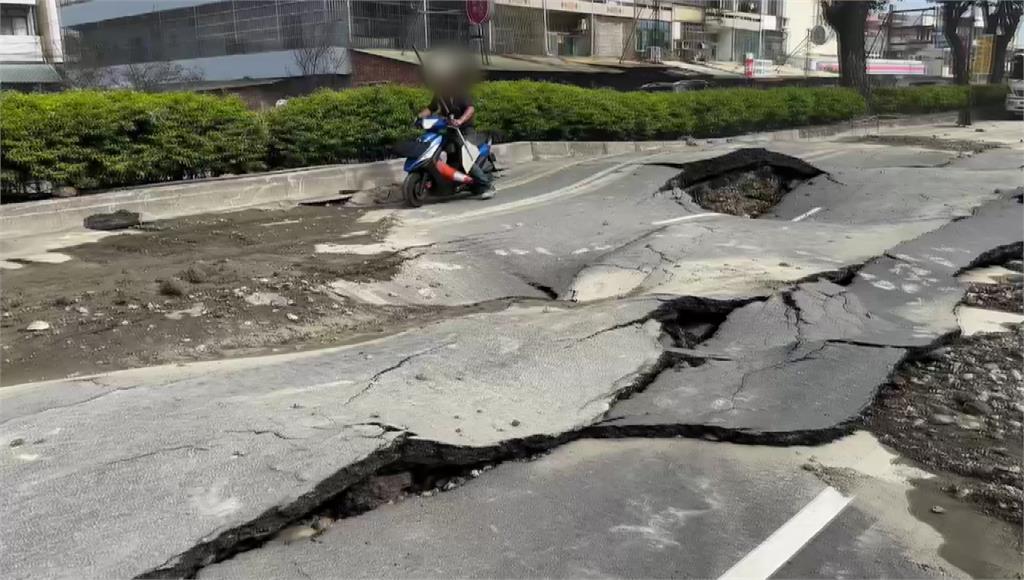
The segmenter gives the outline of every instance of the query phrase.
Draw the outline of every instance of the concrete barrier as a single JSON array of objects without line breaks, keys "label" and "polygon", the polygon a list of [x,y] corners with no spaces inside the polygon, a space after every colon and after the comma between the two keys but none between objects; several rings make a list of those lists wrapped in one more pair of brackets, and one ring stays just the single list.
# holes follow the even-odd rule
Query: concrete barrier
[{"label": "concrete barrier", "polygon": [[282,202],[293,202],[336,195],[343,191],[356,191],[401,181],[402,163],[399,159],[373,163],[331,166],[156,185],[71,198],[3,205],[0,209],[0,231],[5,238],[64,231],[82,227],[83,220],[89,215],[124,210],[139,213],[143,220],[163,219],[208,212],[227,211]]},{"label": "concrete barrier", "polygon": [[604,154],[611,155],[616,155],[632,153],[636,152],[638,148],[637,143],[633,142],[604,142]]},{"label": "concrete barrier", "polygon": [[533,145],[529,142],[514,142],[494,145],[493,150],[495,155],[498,159],[500,164],[506,166],[524,163],[534,160]]},{"label": "concrete barrier", "polygon": [[555,158],[567,157],[571,155],[570,142],[531,142],[533,150],[534,158],[539,160]]},{"label": "concrete barrier", "polygon": [[[0,206],[0,237],[18,237],[59,232],[81,228],[84,218],[94,214],[125,210],[139,213],[143,220],[163,219],[210,212],[218,212],[329,197],[344,191],[366,190],[399,182],[403,177],[401,159],[370,163],[327,166],[153,185],[72,198],[56,199]],[[518,164],[537,159],[610,155],[686,147],[686,141],[622,142],[518,142],[495,145],[495,153],[501,164]],[[879,132],[882,128],[947,122],[956,115],[940,114],[891,119],[872,118],[826,126],[786,130],[742,136],[736,139],[750,142],[818,139],[843,134],[867,135]]]}]

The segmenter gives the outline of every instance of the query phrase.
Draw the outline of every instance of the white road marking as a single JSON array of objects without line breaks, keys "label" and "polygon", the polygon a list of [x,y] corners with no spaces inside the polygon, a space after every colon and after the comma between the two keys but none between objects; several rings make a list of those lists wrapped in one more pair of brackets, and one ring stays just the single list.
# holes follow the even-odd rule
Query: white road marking
[{"label": "white road marking", "polygon": [[358,245],[349,245],[330,243],[319,243],[314,245],[314,253],[341,254],[366,255],[394,252],[403,249],[394,244],[387,242],[377,243]]},{"label": "white road marking", "polygon": [[504,250],[500,249],[496,249],[495,251],[494,249],[494,253],[499,256],[508,256],[508,252]]},{"label": "white road marking", "polygon": [[617,164],[599,171],[577,182],[546,193],[509,202],[498,204],[475,210],[432,218],[413,220],[405,220],[406,226],[415,225],[419,226],[438,225],[451,222],[462,222],[483,217],[487,217],[514,212],[526,208],[566,199],[590,192],[615,180],[624,178],[629,176],[629,169],[643,165],[649,159],[658,154],[649,154],[633,160]]},{"label": "white road marking", "polygon": [[794,556],[838,515],[843,511],[853,498],[844,496],[833,488],[827,487],[794,516],[774,532],[764,541],[723,574],[720,579],[766,580]]},{"label": "white road marking", "polygon": [[586,248],[580,248],[571,252],[574,255],[578,255],[586,253],[590,251],[590,249],[585,247]]},{"label": "white road marking", "polygon": [[689,220],[704,217],[723,215],[718,213],[711,212],[709,213],[705,213],[695,214],[674,218],[652,222],[651,225],[657,226],[670,224]]},{"label": "white road marking", "polygon": [[510,250],[513,254],[523,256],[521,255],[525,255],[529,254],[529,251],[515,248],[511,248]]},{"label": "white road marking", "polygon": [[827,149],[825,150],[811,153],[801,156],[796,156],[806,160],[813,160],[820,161],[820,160],[836,156],[847,152],[847,149]]},{"label": "white road marking", "polygon": [[814,215],[822,210],[823,208],[819,206],[812,209],[796,217],[791,220],[793,222],[797,222],[801,221],[806,218]]},{"label": "white road marking", "polygon": [[553,254],[548,250],[542,247],[537,247],[536,246],[535,251],[539,254],[550,256]]}]

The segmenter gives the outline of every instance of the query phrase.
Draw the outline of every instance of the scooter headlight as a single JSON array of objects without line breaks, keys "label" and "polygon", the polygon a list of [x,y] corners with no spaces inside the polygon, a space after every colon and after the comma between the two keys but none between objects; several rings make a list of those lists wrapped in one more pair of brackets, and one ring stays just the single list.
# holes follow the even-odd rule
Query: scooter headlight
[{"label": "scooter headlight", "polygon": [[421,125],[424,130],[429,130],[433,128],[439,121],[435,118],[425,118],[421,120]]}]

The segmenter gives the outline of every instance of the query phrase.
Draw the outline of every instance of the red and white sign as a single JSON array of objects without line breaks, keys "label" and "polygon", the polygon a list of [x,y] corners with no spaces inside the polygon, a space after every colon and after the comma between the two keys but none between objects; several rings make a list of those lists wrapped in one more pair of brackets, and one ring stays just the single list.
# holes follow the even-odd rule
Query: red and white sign
[{"label": "red and white sign", "polygon": [[493,15],[494,9],[494,0],[466,0],[466,13],[469,20],[473,24],[480,25],[490,20]]},{"label": "red and white sign", "polygon": [[[914,75],[918,76],[927,74],[927,68],[924,62],[911,60],[881,59],[874,59],[868,58],[866,64],[866,74],[871,75]],[[811,70],[839,73],[839,63],[834,60],[811,60]]]}]

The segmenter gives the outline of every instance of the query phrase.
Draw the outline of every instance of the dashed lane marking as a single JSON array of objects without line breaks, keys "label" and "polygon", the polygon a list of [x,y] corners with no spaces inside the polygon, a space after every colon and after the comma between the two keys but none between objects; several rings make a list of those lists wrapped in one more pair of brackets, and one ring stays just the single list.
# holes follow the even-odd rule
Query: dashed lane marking
[{"label": "dashed lane marking", "polygon": [[719,213],[710,212],[708,213],[704,213],[688,215],[669,219],[652,222],[651,225],[658,226],[670,224],[704,217],[724,215]]},{"label": "dashed lane marking", "polygon": [[832,487],[827,487],[793,517],[774,532],[764,541],[723,574],[720,579],[766,580],[794,556],[812,539],[846,508],[853,498],[844,496]]},{"label": "dashed lane marking", "polygon": [[791,220],[793,222],[798,222],[803,220],[814,215],[819,212],[824,208],[821,207],[816,207],[796,217]]}]

